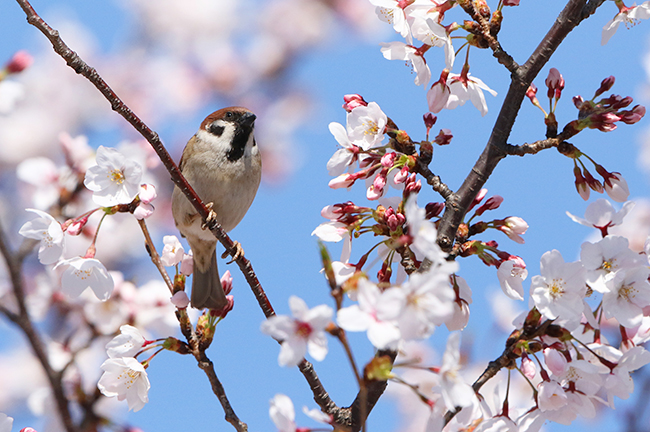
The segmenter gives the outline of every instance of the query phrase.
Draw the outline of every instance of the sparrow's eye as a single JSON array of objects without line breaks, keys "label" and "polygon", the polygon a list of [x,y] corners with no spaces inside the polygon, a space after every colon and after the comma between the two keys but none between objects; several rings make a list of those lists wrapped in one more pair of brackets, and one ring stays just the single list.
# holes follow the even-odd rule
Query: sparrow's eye
[{"label": "sparrow's eye", "polygon": [[232,119],[234,115],[233,112],[229,111],[227,113],[226,111],[225,118],[228,119]]}]

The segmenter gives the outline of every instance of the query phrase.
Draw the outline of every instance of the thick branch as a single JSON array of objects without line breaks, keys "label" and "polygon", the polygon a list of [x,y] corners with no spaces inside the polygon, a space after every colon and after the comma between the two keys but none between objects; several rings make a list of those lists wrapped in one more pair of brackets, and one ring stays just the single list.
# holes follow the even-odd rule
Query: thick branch
[{"label": "thick branch", "polygon": [[4,231],[0,224],[0,251],[5,261],[9,274],[14,294],[19,310],[17,314],[11,313],[4,308],[0,310],[23,331],[50,384],[61,421],[67,432],[73,432],[77,430],[72,419],[62,382],[62,374],[54,371],[50,363],[44,344],[32,323],[25,302],[25,293],[22,275],[22,261],[10,249]]},{"label": "thick branch", "polygon": [[516,69],[512,74],[512,80],[491,135],[483,152],[461,186],[456,193],[451,195],[447,201],[444,213],[439,226],[438,237],[438,242],[443,249],[447,251],[451,250],[458,227],[462,221],[467,210],[478,192],[485,184],[500,160],[504,158],[508,153],[507,141],[528,88],[541,69],[548,61],[559,45],[569,33],[586,17],[584,11],[587,0],[570,0],[549,31],[525,64]]}]

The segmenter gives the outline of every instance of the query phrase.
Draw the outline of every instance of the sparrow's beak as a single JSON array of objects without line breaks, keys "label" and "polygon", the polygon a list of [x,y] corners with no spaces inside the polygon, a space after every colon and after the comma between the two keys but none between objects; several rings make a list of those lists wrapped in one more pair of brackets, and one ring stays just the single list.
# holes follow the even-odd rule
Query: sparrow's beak
[{"label": "sparrow's beak", "polygon": [[256,115],[250,112],[244,112],[240,117],[238,121],[238,122],[241,126],[248,127],[252,127],[256,119]]}]

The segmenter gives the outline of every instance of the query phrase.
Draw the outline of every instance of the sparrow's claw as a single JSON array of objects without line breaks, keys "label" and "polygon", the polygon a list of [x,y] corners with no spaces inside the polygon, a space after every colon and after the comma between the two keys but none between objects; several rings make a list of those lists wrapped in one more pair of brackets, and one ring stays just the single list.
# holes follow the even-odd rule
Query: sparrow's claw
[{"label": "sparrow's claw", "polygon": [[217,216],[216,212],[212,210],[214,203],[210,202],[205,204],[205,205],[209,212],[205,222],[201,225],[202,230],[208,229],[209,225],[215,220],[216,220]]},{"label": "sparrow's claw", "polygon": [[[235,261],[239,258],[243,256],[244,256],[244,252],[243,248],[239,242],[234,240],[233,244],[233,248],[237,250],[236,251],[231,261],[230,261],[226,264],[230,264]],[[222,259],[224,259],[228,256],[229,252],[225,251],[222,255]]]}]

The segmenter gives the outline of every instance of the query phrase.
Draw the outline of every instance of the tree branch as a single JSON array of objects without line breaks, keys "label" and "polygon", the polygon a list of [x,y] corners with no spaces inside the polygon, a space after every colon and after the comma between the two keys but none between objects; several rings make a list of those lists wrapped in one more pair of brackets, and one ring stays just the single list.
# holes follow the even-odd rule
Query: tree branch
[{"label": "tree branch", "polygon": [[[456,232],[475,196],[485,184],[500,160],[507,156],[509,148],[507,141],[519,111],[527,89],[562,41],[582,20],[589,16],[586,11],[592,10],[585,7],[587,0],[570,0],[546,35],[527,61],[512,73],[511,83],[490,137],[483,152],[461,186],[456,193],[451,195],[446,203],[445,210],[439,226],[438,237],[438,242],[443,250],[450,251],[453,245]],[[598,6],[593,0],[589,3],[590,9]]]},{"label": "tree branch", "polygon": [[0,251],[5,261],[9,273],[14,295],[19,309],[18,313],[12,313],[4,307],[0,309],[2,313],[22,330],[40,364],[43,369],[52,389],[52,392],[62,424],[67,432],[76,432],[77,429],[73,422],[62,382],[62,374],[54,370],[51,365],[44,344],[32,323],[25,302],[25,292],[22,275],[22,259],[18,259],[10,249],[3,229],[0,223]]}]

